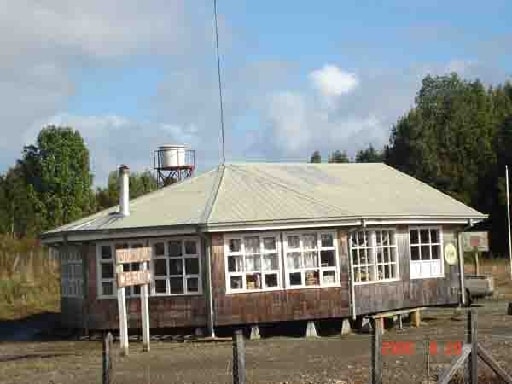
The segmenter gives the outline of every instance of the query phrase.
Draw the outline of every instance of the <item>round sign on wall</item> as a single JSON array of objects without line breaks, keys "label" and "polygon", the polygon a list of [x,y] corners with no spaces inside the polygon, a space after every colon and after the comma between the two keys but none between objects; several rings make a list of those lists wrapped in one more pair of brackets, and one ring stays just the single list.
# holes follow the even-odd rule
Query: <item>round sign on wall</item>
[{"label": "round sign on wall", "polygon": [[444,250],[444,255],[446,262],[450,265],[455,265],[457,262],[457,250],[454,244],[452,243],[447,243]]}]

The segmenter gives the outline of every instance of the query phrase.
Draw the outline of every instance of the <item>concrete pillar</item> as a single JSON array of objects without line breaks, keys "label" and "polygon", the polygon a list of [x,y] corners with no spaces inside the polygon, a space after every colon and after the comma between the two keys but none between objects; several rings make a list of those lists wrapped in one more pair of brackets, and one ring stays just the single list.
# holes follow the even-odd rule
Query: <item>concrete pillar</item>
[{"label": "concrete pillar", "polygon": [[402,314],[398,314],[398,328],[399,330],[403,330],[403,323]]},{"label": "concrete pillar", "polygon": [[342,318],[341,332],[341,336],[347,335],[352,333],[351,325],[349,319],[347,318],[343,319]]},{"label": "concrete pillar", "polygon": [[306,328],[306,332],[305,337],[308,338],[314,338],[318,337],[318,336],[314,321],[308,321],[307,324]]},{"label": "concrete pillar", "polygon": [[252,325],[251,327],[250,340],[259,340],[260,338],[260,333],[259,326],[257,325]]},{"label": "concrete pillar", "polygon": [[411,312],[411,324],[415,327],[420,327],[421,321],[421,313],[419,309],[418,309]]}]

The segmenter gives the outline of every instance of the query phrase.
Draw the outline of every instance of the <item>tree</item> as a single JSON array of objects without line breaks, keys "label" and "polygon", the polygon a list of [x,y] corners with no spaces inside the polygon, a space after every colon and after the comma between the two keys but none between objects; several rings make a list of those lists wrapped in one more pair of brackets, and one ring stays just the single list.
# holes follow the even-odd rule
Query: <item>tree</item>
[{"label": "tree", "polygon": [[310,163],[321,163],[322,161],[321,155],[319,151],[317,150],[315,150],[311,156],[310,161]]},{"label": "tree", "polygon": [[91,190],[92,178],[89,167],[89,152],[79,132],[67,127],[48,126],[40,131],[36,145],[24,147],[23,158],[19,162],[23,178],[38,206],[44,207],[49,214],[42,213],[46,218],[46,222],[41,225],[41,229],[49,229],[78,219],[93,210],[93,198]]},{"label": "tree", "polygon": [[356,157],[356,162],[359,163],[380,163],[384,162],[384,155],[382,151],[378,151],[370,144],[366,149],[360,150],[357,152]]},{"label": "tree", "polygon": [[328,162],[331,163],[349,163],[350,161],[345,151],[341,152],[340,150],[336,150],[334,153],[329,156],[329,158]]}]

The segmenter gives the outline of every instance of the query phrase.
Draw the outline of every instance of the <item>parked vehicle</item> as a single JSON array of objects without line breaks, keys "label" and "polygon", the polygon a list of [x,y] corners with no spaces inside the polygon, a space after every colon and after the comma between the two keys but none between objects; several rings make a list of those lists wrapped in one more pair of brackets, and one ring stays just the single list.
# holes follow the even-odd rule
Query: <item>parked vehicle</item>
[{"label": "parked vehicle", "polygon": [[472,301],[477,298],[482,298],[494,295],[494,278],[490,276],[468,275],[464,275],[465,285],[465,289],[466,291],[468,304],[471,304]]}]

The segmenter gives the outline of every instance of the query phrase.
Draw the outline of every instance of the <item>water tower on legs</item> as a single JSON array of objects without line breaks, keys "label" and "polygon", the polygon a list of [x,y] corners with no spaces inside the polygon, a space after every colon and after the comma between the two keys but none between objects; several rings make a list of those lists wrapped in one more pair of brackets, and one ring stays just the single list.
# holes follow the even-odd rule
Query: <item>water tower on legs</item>
[{"label": "water tower on legs", "polygon": [[193,175],[196,166],[195,159],[195,151],[191,149],[187,149],[184,145],[161,145],[154,153],[154,167],[157,173],[157,181],[160,188],[183,180]]}]

